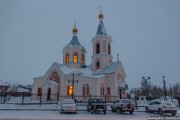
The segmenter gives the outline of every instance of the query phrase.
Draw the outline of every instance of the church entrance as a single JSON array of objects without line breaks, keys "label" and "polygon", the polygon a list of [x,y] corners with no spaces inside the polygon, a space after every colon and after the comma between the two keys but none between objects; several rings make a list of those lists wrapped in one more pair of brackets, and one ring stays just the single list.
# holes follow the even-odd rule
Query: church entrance
[{"label": "church entrance", "polygon": [[48,88],[47,95],[47,101],[50,101],[51,97],[51,88]]}]

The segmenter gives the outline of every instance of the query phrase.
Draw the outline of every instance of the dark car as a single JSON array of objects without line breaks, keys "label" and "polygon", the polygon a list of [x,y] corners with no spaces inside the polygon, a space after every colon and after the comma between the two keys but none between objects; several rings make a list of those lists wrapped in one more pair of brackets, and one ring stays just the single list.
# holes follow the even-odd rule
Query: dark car
[{"label": "dark car", "polygon": [[120,100],[116,100],[111,106],[111,111],[114,112],[120,113],[123,112],[130,112],[128,113],[133,114],[135,106],[134,105],[131,101],[130,99],[118,99]]},{"label": "dark car", "polygon": [[102,113],[106,114],[107,108],[106,103],[101,99],[95,98],[90,99],[88,100],[87,111],[90,112],[91,110],[91,114],[95,113],[96,112],[104,112]]}]

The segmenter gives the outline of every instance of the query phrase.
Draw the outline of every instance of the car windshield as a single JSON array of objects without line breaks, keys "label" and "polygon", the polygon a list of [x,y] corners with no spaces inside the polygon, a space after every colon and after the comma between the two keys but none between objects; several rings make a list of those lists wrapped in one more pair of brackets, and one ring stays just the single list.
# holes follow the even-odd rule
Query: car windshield
[{"label": "car windshield", "polygon": [[105,102],[101,99],[92,99],[92,102],[95,103],[103,103]]},{"label": "car windshield", "polygon": [[72,100],[63,100],[63,102],[61,103],[66,104],[74,104],[76,103]]},{"label": "car windshield", "polygon": [[122,103],[130,103],[132,101],[128,100],[122,100]]}]

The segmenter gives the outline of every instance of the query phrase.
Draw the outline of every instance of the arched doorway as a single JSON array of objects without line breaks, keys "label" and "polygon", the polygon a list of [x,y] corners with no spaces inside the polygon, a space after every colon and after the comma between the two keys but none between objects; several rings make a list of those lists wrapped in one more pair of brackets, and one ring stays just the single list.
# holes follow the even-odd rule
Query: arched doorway
[{"label": "arched doorway", "polygon": [[50,101],[51,97],[51,88],[48,88],[47,95],[47,101]]}]

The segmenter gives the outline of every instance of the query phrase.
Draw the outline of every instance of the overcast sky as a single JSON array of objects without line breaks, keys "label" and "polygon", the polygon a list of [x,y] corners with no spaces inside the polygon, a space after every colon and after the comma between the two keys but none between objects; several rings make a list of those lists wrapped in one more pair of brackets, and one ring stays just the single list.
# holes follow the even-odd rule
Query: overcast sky
[{"label": "overcast sky", "polygon": [[95,36],[99,22],[98,16],[101,5],[104,16],[104,24],[107,32],[112,38],[112,51],[113,61],[117,61],[117,52],[127,75],[127,83],[130,88],[137,87],[139,86],[142,76],[151,77],[150,83],[162,86],[162,77],[164,74],[168,87],[169,84],[180,83],[180,0],[118,0],[101,0],[97,1],[93,0],[31,0],[0,0],[0,80],[6,82],[15,82],[21,84],[33,84],[33,80],[32,78],[44,75],[53,62],[57,62],[62,63],[63,59],[63,47],[70,42],[72,35],[72,29],[74,25],[74,20],[77,19],[78,37],[81,44],[85,46],[87,53],[86,64],[90,66],[92,53],[92,44],[91,39]]}]

